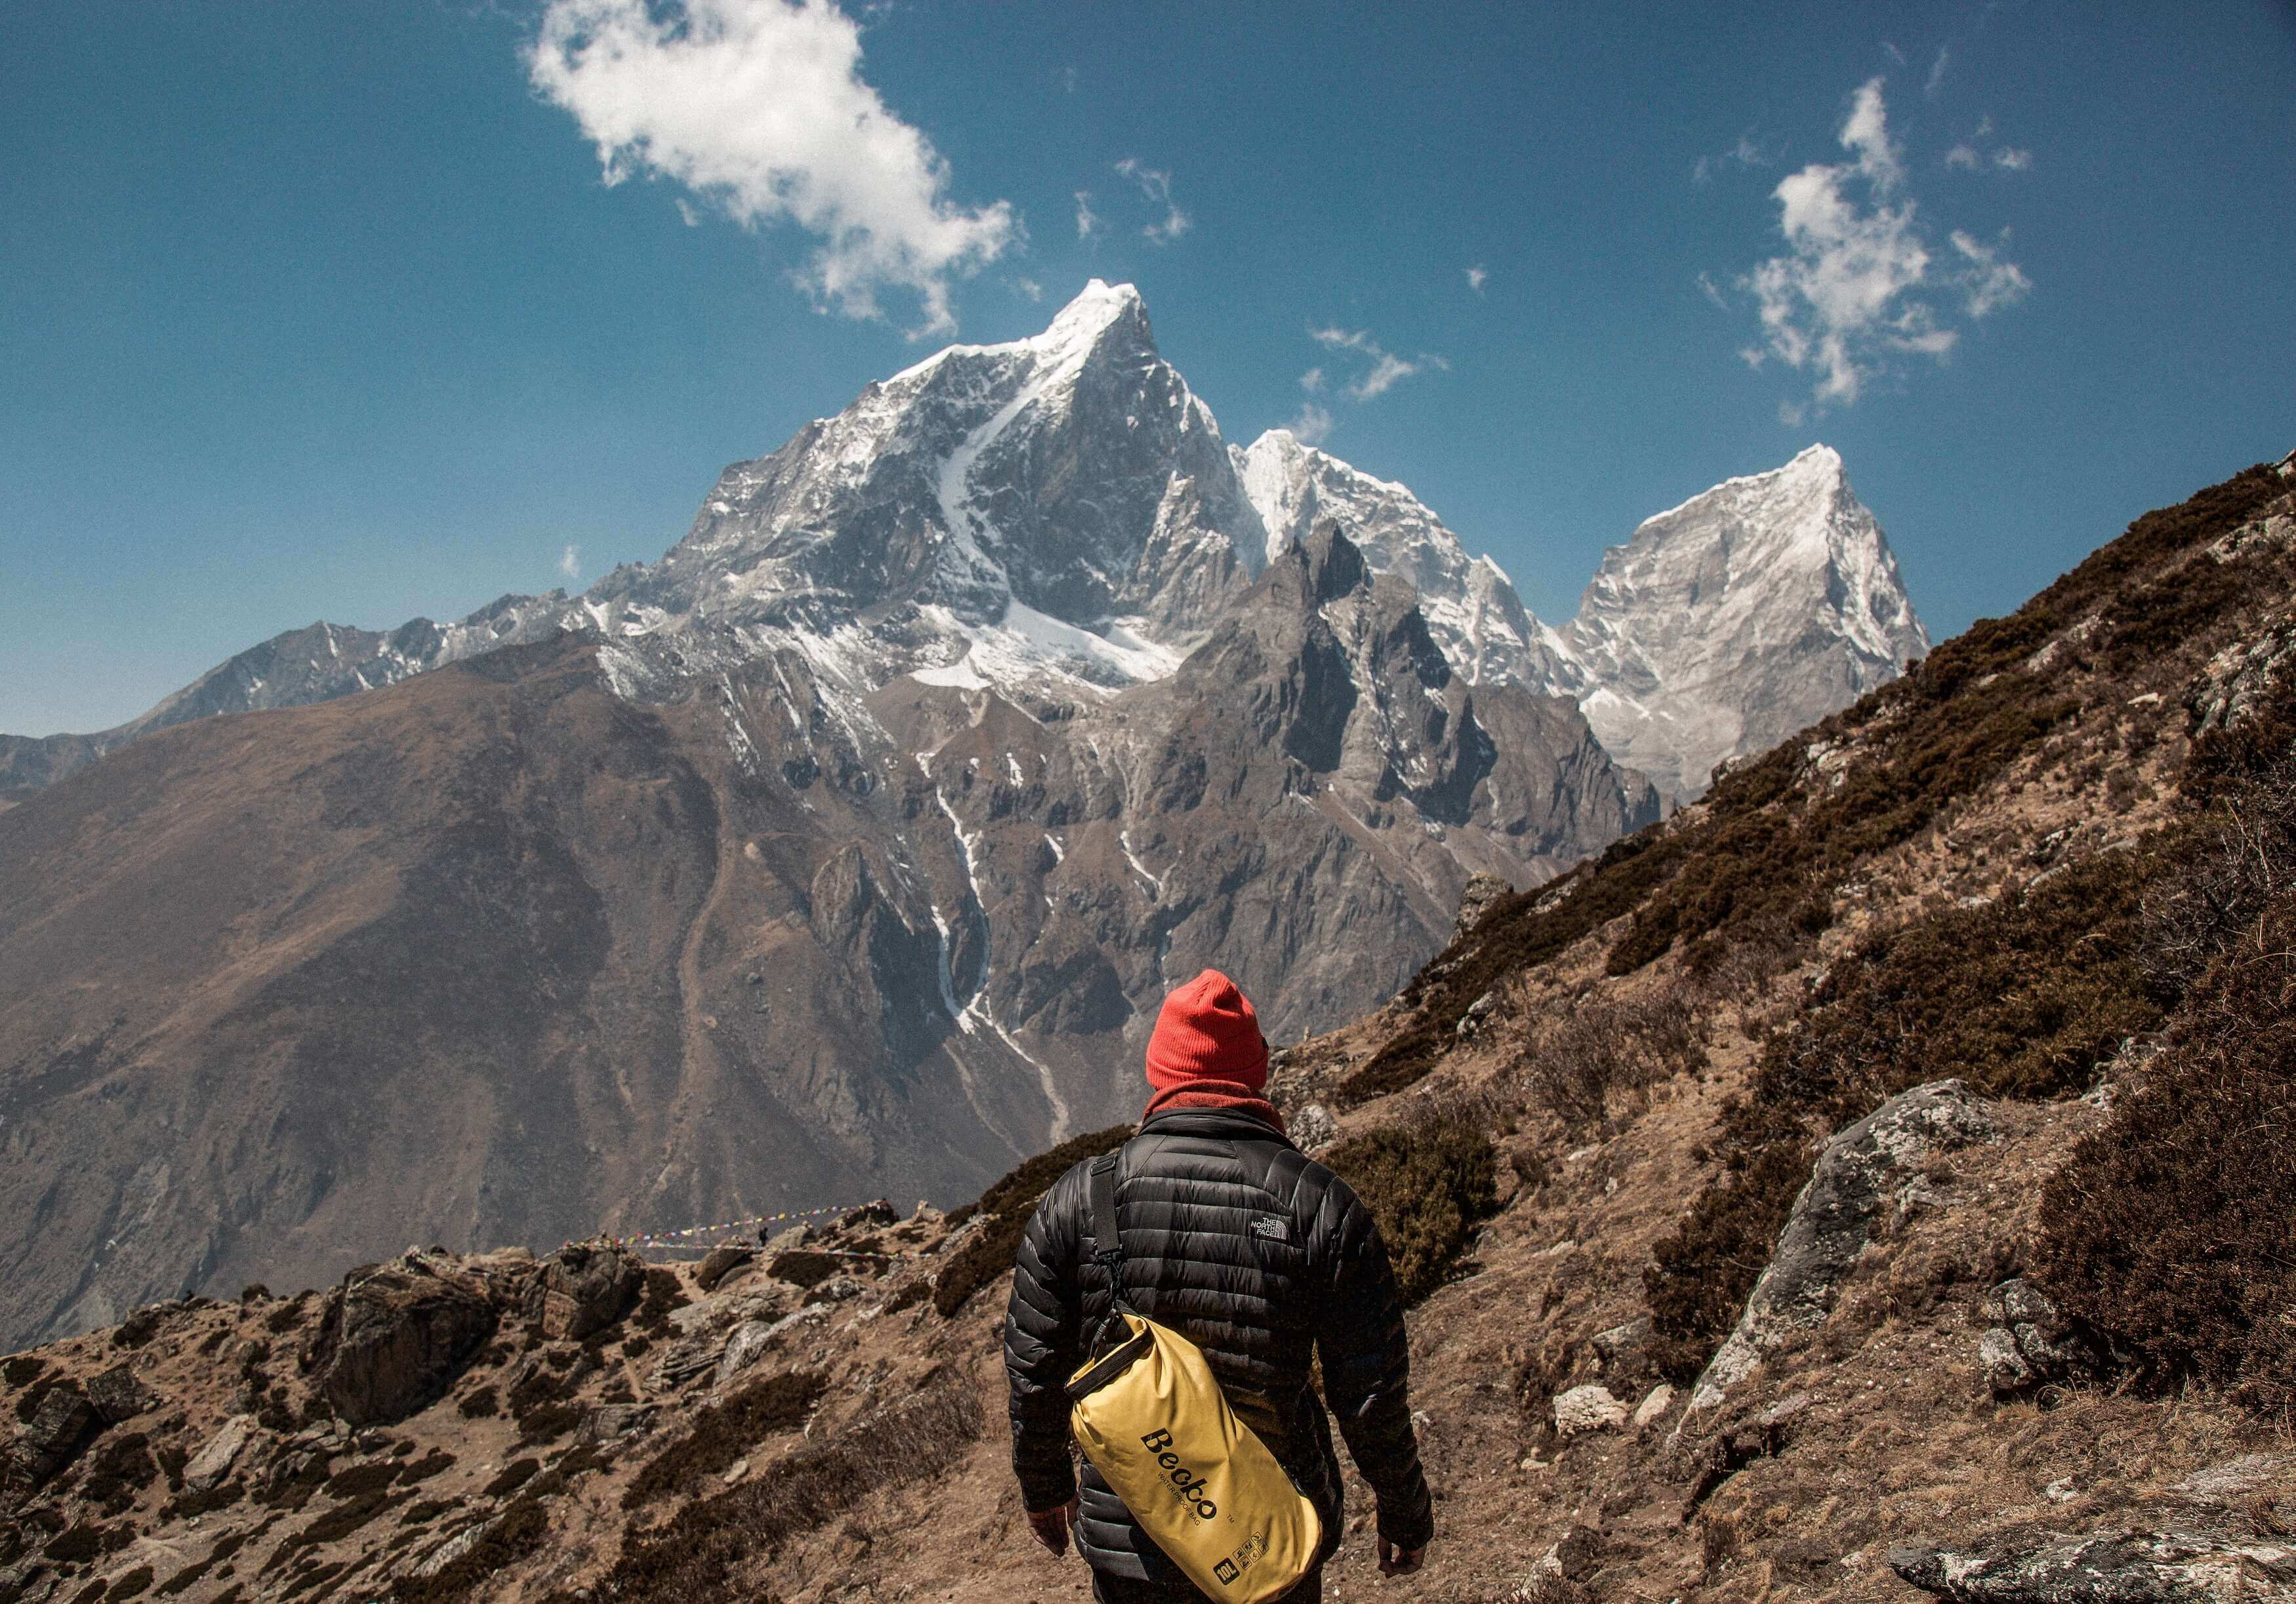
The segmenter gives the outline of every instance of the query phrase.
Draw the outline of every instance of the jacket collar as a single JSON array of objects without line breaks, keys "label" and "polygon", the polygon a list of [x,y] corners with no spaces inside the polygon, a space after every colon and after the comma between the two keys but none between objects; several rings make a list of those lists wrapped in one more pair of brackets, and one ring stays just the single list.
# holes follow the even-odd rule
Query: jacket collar
[{"label": "jacket collar", "polygon": [[1237,1141],[1265,1141],[1286,1147],[1294,1146],[1285,1133],[1255,1116],[1240,1110],[1215,1109],[1168,1109],[1149,1117],[1138,1127],[1138,1135],[1180,1135]]}]

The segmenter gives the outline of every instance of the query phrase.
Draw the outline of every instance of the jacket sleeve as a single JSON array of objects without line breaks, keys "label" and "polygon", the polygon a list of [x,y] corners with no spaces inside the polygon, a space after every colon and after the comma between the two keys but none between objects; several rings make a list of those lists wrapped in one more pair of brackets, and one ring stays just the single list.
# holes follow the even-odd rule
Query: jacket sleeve
[{"label": "jacket sleeve", "polygon": [[1328,1242],[1333,1258],[1328,1313],[1316,1335],[1326,1398],[1356,1465],[1375,1493],[1380,1536],[1402,1548],[1423,1547],[1433,1533],[1431,1496],[1420,1461],[1408,1402],[1408,1343],[1401,1304],[1386,1248],[1368,1211],[1344,1183],[1334,1179],[1319,1211],[1318,1232]]},{"label": "jacket sleeve", "polygon": [[1072,1208],[1063,1205],[1076,1195],[1073,1173],[1049,1191],[1025,1226],[1017,1252],[1005,1330],[1004,1358],[1009,1385],[1014,1468],[1029,1512],[1045,1511],[1067,1502],[1076,1492],[1065,1382],[1081,1362],[1081,1297],[1077,1263],[1080,1248]]}]

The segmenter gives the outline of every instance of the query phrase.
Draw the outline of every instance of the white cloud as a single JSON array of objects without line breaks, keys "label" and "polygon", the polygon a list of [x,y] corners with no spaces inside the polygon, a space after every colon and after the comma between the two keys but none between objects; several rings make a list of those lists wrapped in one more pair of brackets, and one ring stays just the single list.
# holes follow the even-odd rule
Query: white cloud
[{"label": "white cloud", "polygon": [[1923,90],[1925,98],[1934,101],[1939,97],[1949,62],[1949,49],[1940,45],[1931,69]]},{"label": "white cloud", "polygon": [[1697,282],[1702,293],[1717,307],[1726,312],[1731,309],[1729,300],[1708,273],[1702,270],[1697,275]]},{"label": "white cloud", "polygon": [[1448,363],[1439,356],[1423,353],[1414,358],[1405,358],[1384,350],[1365,331],[1345,331],[1335,326],[1310,330],[1311,337],[1329,349],[1358,353],[1370,364],[1358,378],[1346,386],[1348,395],[1358,401],[1366,401],[1386,392],[1403,379],[1429,369],[1447,370]]},{"label": "white cloud", "polygon": [[1285,427],[1303,442],[1311,446],[1321,445],[1329,436],[1333,425],[1332,416],[1328,409],[1312,401],[1302,402],[1300,412]]},{"label": "white cloud", "polygon": [[563,549],[557,564],[558,571],[570,581],[578,579],[582,571],[579,544],[569,544]]},{"label": "white cloud", "polygon": [[1137,159],[1128,157],[1114,164],[1115,172],[1134,181],[1151,202],[1164,210],[1165,217],[1143,227],[1143,236],[1156,244],[1168,244],[1193,227],[1193,219],[1171,200],[1170,172],[1148,168]]},{"label": "white cloud", "polygon": [[1980,148],[1980,143],[1995,133],[1995,126],[1988,113],[1983,118],[1969,139],[1957,143],[1948,151],[1945,159],[1947,167],[1961,170],[1975,171],[1988,165],[2006,171],[2021,172],[2030,168],[2033,158],[2030,150],[2003,146],[1995,149],[1988,154]]},{"label": "white cloud", "polygon": [[948,199],[949,168],[923,135],[897,116],[862,78],[859,27],[830,0],[548,0],[527,61],[531,84],[550,101],[571,113],[596,148],[609,185],[637,175],[670,180],[746,229],[791,222],[821,241],[799,279],[823,307],[863,319],[880,316],[879,292],[892,288],[915,293],[923,315],[917,335],[951,329],[950,285],[1004,253],[1019,233],[1007,201],[969,209]]},{"label": "white cloud", "polygon": [[1467,267],[1464,271],[1466,278],[1472,290],[1479,295],[1482,292],[1488,275],[1488,270],[1484,266],[1477,265]]},{"label": "white cloud", "polygon": [[1103,222],[1091,209],[1091,191],[1080,190],[1075,192],[1075,220],[1078,236],[1080,241],[1089,241],[1104,229]]},{"label": "white cloud", "polygon": [[1325,375],[1322,367],[1318,366],[1308,369],[1300,376],[1300,384],[1303,391],[1312,394],[1321,392],[1324,387]]},{"label": "white cloud", "polygon": [[1025,277],[1016,277],[1013,282],[1017,291],[1031,302],[1041,302],[1044,298],[1045,291],[1041,284],[1032,279]]},{"label": "white cloud", "polygon": [[1805,421],[1807,414],[1806,410],[1800,404],[1787,400],[1780,400],[1777,408],[1777,417],[1782,425],[1791,428],[1800,427]]},{"label": "white cloud", "polygon": [[685,225],[690,228],[701,226],[703,220],[701,215],[690,202],[682,197],[675,198],[676,209]]},{"label": "white cloud", "polygon": [[1741,135],[1730,150],[1716,154],[1702,154],[1693,164],[1693,182],[1702,185],[1709,183],[1726,166],[1757,168],[1773,166],[1776,158],[1747,133]]},{"label": "white cloud", "polygon": [[1997,250],[1984,245],[1964,232],[1955,230],[1949,241],[1968,264],[1956,280],[1964,292],[1966,308],[1972,318],[1981,318],[2005,307],[2013,306],[2030,291],[2030,278],[2013,263],[2000,260]]},{"label": "white cloud", "polygon": [[1855,158],[1847,163],[1809,165],[1783,180],[1775,190],[1788,253],[1764,261],[1738,282],[1758,303],[1763,340],[1741,354],[1755,367],[1771,358],[1815,375],[1816,405],[1850,405],[1898,356],[1947,356],[1959,334],[1941,323],[1932,297],[1959,289],[1970,316],[1982,316],[2021,298],[2030,287],[2022,272],[1973,240],[1953,237],[1964,266],[1939,270],[1917,219],[1915,201],[1897,196],[1906,179],[1902,154],[1889,135],[1882,78],[1860,86],[1841,131],[1839,143]]}]

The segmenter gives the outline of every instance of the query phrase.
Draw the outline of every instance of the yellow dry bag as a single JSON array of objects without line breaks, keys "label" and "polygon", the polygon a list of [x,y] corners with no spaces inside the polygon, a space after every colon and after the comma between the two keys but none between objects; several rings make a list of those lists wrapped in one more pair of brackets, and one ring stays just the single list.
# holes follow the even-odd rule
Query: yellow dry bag
[{"label": "yellow dry bag", "polygon": [[1094,1162],[1090,1175],[1095,1254],[1111,1275],[1115,1311],[1129,1334],[1078,1371],[1067,1384],[1073,1433],[1084,1454],[1143,1528],[1199,1589],[1220,1604],[1268,1604],[1292,1589],[1316,1561],[1323,1534],[1320,1517],[1259,1437],[1234,1414],[1200,1348],[1183,1335],[1138,1314],[1123,1302],[1114,1196],[1117,1154]]}]

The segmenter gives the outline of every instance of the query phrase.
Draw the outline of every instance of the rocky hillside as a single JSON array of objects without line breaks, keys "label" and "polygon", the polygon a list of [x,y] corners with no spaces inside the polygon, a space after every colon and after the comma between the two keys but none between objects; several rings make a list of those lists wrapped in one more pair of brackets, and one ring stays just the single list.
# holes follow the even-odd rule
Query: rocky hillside
[{"label": "rocky hillside", "polygon": [[[1939,647],[1915,672],[1723,779],[1706,798],[1532,894],[1472,892],[1457,937],[1384,1009],[1284,1054],[1277,1084],[1294,1130],[1373,1202],[1412,1294],[1415,1395],[1442,1536],[1423,1575],[1379,1583],[1358,1494],[1332,1591],[1413,1600],[2259,1600],[2296,1597],[2296,1342],[2286,1222],[2296,1213],[2296,486],[2259,468],[2138,523],[2025,608]],[[1081,1575],[1029,1545],[1004,1459],[996,1325],[1017,1223],[1065,1164],[1123,1137],[1122,1125],[1071,1138],[948,1216],[877,1206],[699,1262],[646,1268],[614,1242],[468,1256],[417,1248],[315,1293],[170,1303],[0,1365],[17,1429],[0,1498],[0,1595],[31,1600],[306,1600],[1070,1599]]]}]

